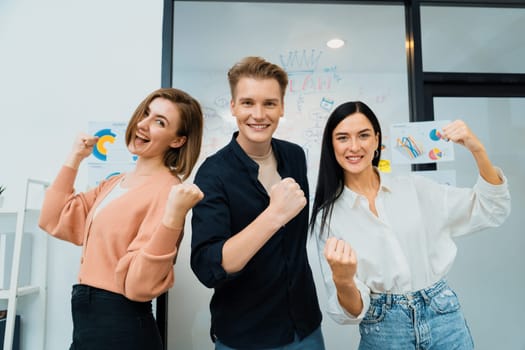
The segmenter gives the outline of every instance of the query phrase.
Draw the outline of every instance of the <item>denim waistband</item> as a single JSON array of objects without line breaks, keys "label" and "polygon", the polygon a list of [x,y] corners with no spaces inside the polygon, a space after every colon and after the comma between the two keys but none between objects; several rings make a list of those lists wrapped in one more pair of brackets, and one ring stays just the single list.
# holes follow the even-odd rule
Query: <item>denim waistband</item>
[{"label": "denim waistband", "polygon": [[448,286],[446,280],[442,279],[427,288],[412,292],[402,294],[384,293],[371,293],[371,302],[382,303],[389,305],[397,303],[405,304],[408,303],[415,303],[421,301],[428,303],[430,299],[440,293],[444,289]]}]

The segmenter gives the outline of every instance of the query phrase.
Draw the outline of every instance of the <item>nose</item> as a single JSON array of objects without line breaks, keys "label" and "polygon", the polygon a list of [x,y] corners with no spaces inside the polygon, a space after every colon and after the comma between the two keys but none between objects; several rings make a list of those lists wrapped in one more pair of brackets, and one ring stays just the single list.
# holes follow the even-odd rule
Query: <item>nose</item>
[{"label": "nose", "polygon": [[143,129],[147,127],[149,122],[149,118],[147,117],[145,117],[141,119],[137,124],[137,125],[139,129]]},{"label": "nose", "polygon": [[358,139],[356,138],[351,138],[350,141],[350,145],[349,147],[352,152],[356,152],[359,151],[360,147],[360,144]]},{"label": "nose", "polygon": [[254,106],[252,115],[254,119],[259,120],[264,119],[264,115],[265,115],[263,106],[259,105],[255,105],[257,106]]}]

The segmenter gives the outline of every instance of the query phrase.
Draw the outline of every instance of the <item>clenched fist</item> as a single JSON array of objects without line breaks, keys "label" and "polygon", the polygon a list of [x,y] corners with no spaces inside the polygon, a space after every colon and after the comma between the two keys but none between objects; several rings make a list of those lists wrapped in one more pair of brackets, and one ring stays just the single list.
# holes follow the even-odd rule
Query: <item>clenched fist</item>
[{"label": "clenched fist", "polygon": [[184,219],[189,210],[195,206],[204,196],[204,195],[197,185],[193,184],[182,183],[182,184],[173,185],[168,196],[163,222],[166,226],[174,228],[182,228],[184,223]]},{"label": "clenched fist", "polygon": [[356,254],[349,243],[335,237],[331,237],[327,239],[324,250],[324,255],[332,271],[332,274],[335,284],[350,284],[352,283],[357,270],[357,258]]},{"label": "clenched fist", "polygon": [[442,128],[442,135],[445,140],[449,140],[455,143],[462,145],[468,149],[472,153],[481,151],[485,151],[483,144],[471,130],[464,121],[460,120],[456,120]]},{"label": "clenched fist", "polygon": [[84,133],[80,133],[76,138],[73,145],[71,152],[65,163],[68,166],[77,169],[82,161],[84,159],[88,157],[92,152],[94,147],[98,140],[98,136],[92,136]]},{"label": "clenched fist", "polygon": [[274,215],[276,221],[282,226],[289,222],[292,219],[306,206],[307,202],[305,195],[303,191],[295,180],[291,178],[286,178],[271,187],[270,194],[270,203],[269,207]]}]

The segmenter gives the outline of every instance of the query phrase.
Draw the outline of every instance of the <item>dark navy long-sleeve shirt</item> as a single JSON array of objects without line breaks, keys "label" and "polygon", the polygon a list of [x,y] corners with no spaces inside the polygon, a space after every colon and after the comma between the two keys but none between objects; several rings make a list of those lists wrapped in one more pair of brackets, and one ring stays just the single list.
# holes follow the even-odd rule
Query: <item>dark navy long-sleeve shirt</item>
[{"label": "dark navy long-sleeve shirt", "polygon": [[[237,131],[229,144],[205,160],[198,170],[194,181],[204,193],[204,199],[193,208],[192,221],[191,266],[198,279],[207,287],[215,289],[210,305],[211,315],[211,335],[213,340],[217,339],[230,347],[246,349],[259,349],[279,346],[292,342],[296,333],[302,338],[308,335],[319,327],[322,318],[310,266],[308,262],[306,246],[308,227],[308,205],[295,217],[270,238],[241,271],[229,275],[222,267],[222,248],[226,240],[242,230],[267,208],[270,199],[262,184],[258,180],[258,165],[242,149],[236,141]],[[282,178],[293,177],[309,199],[309,192],[304,151],[298,145],[282,140],[272,139],[272,148],[277,160],[279,174]]]}]

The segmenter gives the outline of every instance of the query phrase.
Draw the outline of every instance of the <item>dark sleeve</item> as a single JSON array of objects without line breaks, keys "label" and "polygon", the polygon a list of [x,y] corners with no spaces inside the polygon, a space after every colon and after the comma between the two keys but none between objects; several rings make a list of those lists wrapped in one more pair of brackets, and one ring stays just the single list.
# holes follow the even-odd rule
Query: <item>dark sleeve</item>
[{"label": "dark sleeve", "polygon": [[301,167],[300,165],[301,173],[301,180],[300,184],[302,189],[305,194],[305,196],[308,200],[308,206],[310,201],[309,194],[309,186],[307,174],[307,162],[304,150],[300,147],[300,152],[301,152],[300,156],[301,162],[300,161]]},{"label": "dark sleeve", "polygon": [[219,169],[206,160],[201,166],[197,172],[194,182],[204,192],[204,198],[193,208],[192,215],[191,263],[191,268],[199,280],[207,287],[212,288],[224,281],[229,277],[227,273],[222,266],[222,249],[226,240],[231,237],[230,226],[230,211],[224,187],[218,174]]}]

